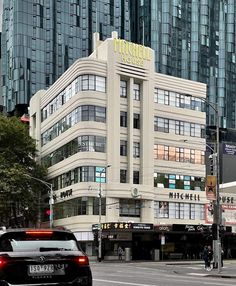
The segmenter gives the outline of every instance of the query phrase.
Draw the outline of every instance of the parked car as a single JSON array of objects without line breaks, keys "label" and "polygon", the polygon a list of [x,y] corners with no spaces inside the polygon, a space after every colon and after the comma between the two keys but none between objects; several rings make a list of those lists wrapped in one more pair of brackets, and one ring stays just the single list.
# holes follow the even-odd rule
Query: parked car
[{"label": "parked car", "polygon": [[67,230],[51,229],[11,229],[5,231],[0,234],[0,286],[25,285],[37,286],[41,285],[48,286],[52,285],[55,286],[59,285],[64,286],[70,285],[75,286],[83,285],[84,286],[92,286],[92,276],[88,258],[85,253],[81,250],[73,233]]}]

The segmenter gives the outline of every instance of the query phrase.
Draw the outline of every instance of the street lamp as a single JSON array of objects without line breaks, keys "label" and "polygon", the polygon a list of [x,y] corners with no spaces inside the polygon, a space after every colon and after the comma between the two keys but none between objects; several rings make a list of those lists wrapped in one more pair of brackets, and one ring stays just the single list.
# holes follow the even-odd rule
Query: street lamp
[{"label": "street lamp", "polygon": [[194,96],[189,95],[189,97],[193,97],[197,98],[201,100],[211,107],[215,112],[216,137],[216,154],[215,152],[216,160],[215,159],[216,166],[215,170],[216,182],[216,198],[215,202],[213,206],[213,222],[216,226],[216,245],[213,245],[214,249],[214,252],[216,260],[215,262],[218,264],[218,274],[221,270],[221,249],[220,232],[220,228],[221,220],[220,215],[221,217],[220,202],[220,191],[219,186],[220,174],[220,170],[219,166],[220,162],[220,149],[219,130],[220,132],[219,125],[219,115],[218,104],[217,104],[210,102],[204,98],[200,97]]},{"label": "street lamp", "polygon": [[50,213],[49,220],[50,224],[50,228],[54,227],[53,226],[53,206],[54,202],[53,195],[53,191],[52,184],[43,180],[32,176],[28,174],[24,174],[24,176],[26,176],[40,182],[45,185],[45,186],[49,188],[50,192],[49,190],[49,201]]},{"label": "street lamp", "polygon": [[[102,187],[101,182],[102,174],[103,174],[105,170],[105,166],[104,168],[100,169],[99,174],[99,223],[98,228],[99,226],[98,233],[98,243],[99,241],[98,248],[98,261],[101,262],[102,258],[102,227],[101,223],[102,207]],[[106,168],[112,167],[111,166],[111,165],[107,165]]]}]

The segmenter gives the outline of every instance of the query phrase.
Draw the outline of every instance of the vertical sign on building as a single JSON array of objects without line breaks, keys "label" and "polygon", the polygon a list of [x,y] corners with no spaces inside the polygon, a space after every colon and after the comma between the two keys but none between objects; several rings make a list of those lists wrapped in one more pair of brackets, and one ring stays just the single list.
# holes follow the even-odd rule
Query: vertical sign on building
[{"label": "vertical sign on building", "polygon": [[216,176],[212,175],[207,175],[206,186],[206,193],[207,199],[212,200],[216,200],[216,184],[217,180]]}]

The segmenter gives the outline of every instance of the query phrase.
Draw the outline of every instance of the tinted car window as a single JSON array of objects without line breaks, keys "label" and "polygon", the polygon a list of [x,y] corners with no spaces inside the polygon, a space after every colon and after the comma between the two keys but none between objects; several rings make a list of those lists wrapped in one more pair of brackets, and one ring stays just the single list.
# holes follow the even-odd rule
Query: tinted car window
[{"label": "tinted car window", "polygon": [[74,251],[78,250],[77,242],[73,238],[70,234],[66,233],[62,233],[48,232],[49,233],[41,232],[20,232],[8,233],[0,237],[0,251],[16,252],[37,251],[54,251],[61,250]]}]

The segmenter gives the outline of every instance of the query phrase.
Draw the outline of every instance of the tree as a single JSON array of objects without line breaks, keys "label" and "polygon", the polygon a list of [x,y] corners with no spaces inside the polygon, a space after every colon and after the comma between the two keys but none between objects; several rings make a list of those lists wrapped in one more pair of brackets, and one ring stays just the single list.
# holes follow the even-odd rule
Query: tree
[{"label": "tree", "polygon": [[47,174],[46,169],[39,164],[35,160],[37,156],[36,141],[30,137],[28,125],[24,124],[16,117],[6,117],[0,114],[0,195],[0,224],[9,227],[18,227],[31,225],[35,225],[39,219],[40,209],[41,195],[45,190],[45,186],[36,181],[31,179],[29,176],[36,177],[45,180]]}]

